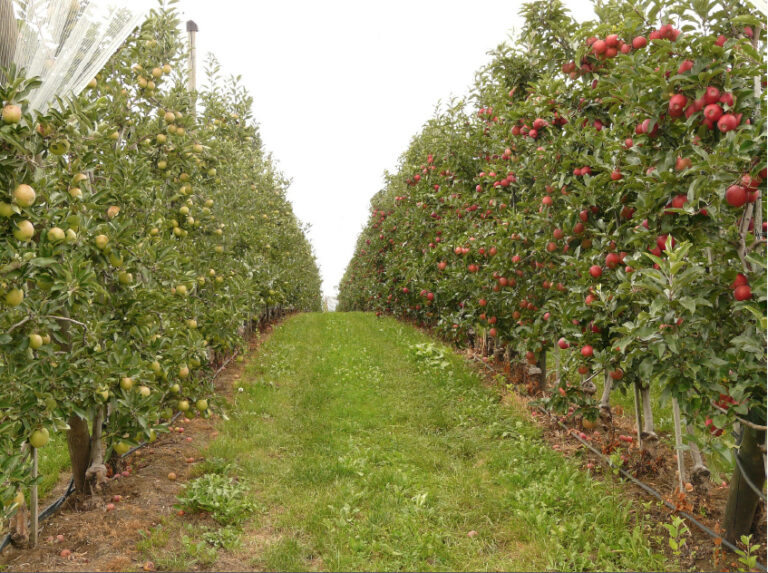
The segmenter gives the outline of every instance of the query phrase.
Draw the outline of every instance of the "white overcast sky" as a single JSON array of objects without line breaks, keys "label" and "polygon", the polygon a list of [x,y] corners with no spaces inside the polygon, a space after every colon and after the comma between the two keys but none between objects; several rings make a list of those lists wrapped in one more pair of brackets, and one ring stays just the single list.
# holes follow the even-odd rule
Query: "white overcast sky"
[{"label": "white overcast sky", "polygon": [[[273,153],[282,171],[293,181],[287,194],[299,219],[311,225],[310,238],[321,270],[324,294],[333,295],[367,218],[370,198],[383,186],[383,170],[393,170],[400,155],[440,101],[466,93],[474,78],[474,72],[489,60],[487,52],[508,39],[513,29],[519,29],[521,0],[465,0],[310,1],[180,0],[177,6],[183,20],[193,19],[197,24],[198,74],[202,81],[204,57],[211,51],[219,60],[225,75],[238,74],[254,99],[254,113],[267,149]],[[593,14],[589,0],[565,0],[577,18],[583,21]]]}]

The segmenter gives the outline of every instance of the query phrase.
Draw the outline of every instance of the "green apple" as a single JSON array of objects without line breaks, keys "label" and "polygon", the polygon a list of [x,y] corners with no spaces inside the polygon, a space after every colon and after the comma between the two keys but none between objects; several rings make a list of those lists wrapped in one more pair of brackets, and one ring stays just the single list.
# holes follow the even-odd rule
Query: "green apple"
[{"label": "green apple", "polygon": [[116,444],[115,443],[114,449],[117,454],[121,456],[127,453],[131,448],[130,444],[129,444],[125,442],[121,441]]},{"label": "green apple", "polygon": [[35,231],[33,224],[28,220],[24,220],[16,223],[16,228],[13,232],[15,238],[20,241],[23,242],[29,241],[34,235]]},{"label": "green apple", "polygon": [[53,227],[48,230],[47,237],[50,242],[57,243],[62,241],[66,239],[66,234],[63,229],[57,227]]},{"label": "green apple", "polygon": [[20,106],[16,104],[6,104],[2,109],[2,114],[1,114],[3,123],[8,124],[16,124],[20,122],[22,115],[22,110]]},{"label": "green apple", "polygon": [[36,350],[42,347],[44,342],[42,336],[36,333],[29,334],[29,347]]},{"label": "green apple", "polygon": [[7,292],[5,297],[5,301],[8,306],[14,307],[20,305],[24,298],[24,291],[19,288],[13,288]]},{"label": "green apple", "polygon": [[96,236],[94,240],[96,245],[98,249],[103,250],[106,248],[109,241],[109,239],[106,235],[102,234]]},{"label": "green apple", "polygon": [[49,441],[50,437],[48,430],[45,428],[38,428],[32,432],[29,438],[29,442],[32,447],[37,448],[41,448],[45,446]]},{"label": "green apple", "polygon": [[0,216],[8,218],[14,214],[13,206],[10,203],[0,202]]}]

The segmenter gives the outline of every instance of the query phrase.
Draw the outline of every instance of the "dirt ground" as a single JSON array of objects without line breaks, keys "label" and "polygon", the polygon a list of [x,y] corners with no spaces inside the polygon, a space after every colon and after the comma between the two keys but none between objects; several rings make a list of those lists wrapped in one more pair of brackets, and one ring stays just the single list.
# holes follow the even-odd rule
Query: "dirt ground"
[{"label": "dirt ground", "polygon": [[[0,569],[12,571],[130,571],[153,570],[154,566],[136,549],[143,530],[147,531],[178,510],[174,505],[182,484],[189,478],[195,465],[203,460],[201,453],[215,434],[216,418],[178,419],[173,431],[128,457],[120,469],[124,474],[110,480],[103,493],[87,507],[66,506],[41,524],[40,544],[34,549],[7,548],[0,557]],[[681,495],[675,491],[676,469],[673,450],[656,442],[643,454],[637,446],[618,440],[619,435],[632,436],[634,431],[631,415],[614,412],[612,424],[601,424],[588,432],[589,442],[599,450],[610,452],[618,447],[627,457],[625,467],[679,508],[687,511],[715,531],[722,516],[728,489],[708,481]],[[474,358],[477,371],[485,376],[488,384],[498,386],[498,373],[504,373],[522,392],[505,392],[501,402],[518,402],[529,409],[532,418],[542,427],[544,438],[553,448],[581,462],[597,479],[612,480],[633,500],[636,515],[650,515],[658,524],[659,550],[669,552],[666,542],[668,535],[660,524],[670,522],[672,511],[657,503],[648,503],[653,497],[627,481],[619,482],[610,469],[572,435],[584,429],[567,420],[565,429],[549,416],[530,407],[531,398],[525,395],[526,379],[503,365],[467,352],[467,358]],[[679,561],[686,569],[702,571],[726,571],[736,569],[735,556],[730,554],[716,558],[717,546],[712,539],[690,523],[691,535]],[[263,529],[245,531],[242,555],[259,555],[270,541],[273,534]],[[243,363],[232,361],[216,380],[217,392],[230,397],[232,388],[243,372]],[[222,555],[214,566],[220,571],[245,571],[253,569],[252,562]],[[61,495],[69,480],[65,475],[42,508]],[[757,541],[765,548],[765,515],[760,515]],[[251,341],[252,352],[272,332],[269,326]],[[183,519],[193,521],[207,518],[189,514]],[[176,479],[168,479],[171,472],[176,474]]]}]

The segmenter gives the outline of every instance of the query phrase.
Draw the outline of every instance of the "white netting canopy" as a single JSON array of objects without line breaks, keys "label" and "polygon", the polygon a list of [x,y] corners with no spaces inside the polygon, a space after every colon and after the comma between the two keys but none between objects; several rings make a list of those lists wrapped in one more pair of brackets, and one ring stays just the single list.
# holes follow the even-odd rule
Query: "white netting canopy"
[{"label": "white netting canopy", "polygon": [[6,66],[13,63],[29,77],[38,76],[43,82],[30,96],[30,109],[44,112],[57,96],[63,98],[80,92],[103,66],[131,32],[141,23],[157,0],[14,0],[0,0],[0,66]]}]

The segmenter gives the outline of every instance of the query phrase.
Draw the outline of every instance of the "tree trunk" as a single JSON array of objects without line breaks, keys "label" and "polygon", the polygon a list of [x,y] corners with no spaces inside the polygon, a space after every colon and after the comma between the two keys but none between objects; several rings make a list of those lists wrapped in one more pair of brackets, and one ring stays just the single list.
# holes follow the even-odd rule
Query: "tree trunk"
[{"label": "tree trunk", "polygon": [[24,500],[17,509],[16,513],[12,517],[10,523],[10,532],[11,541],[15,546],[22,547],[26,547],[29,542],[29,530],[28,523],[30,513],[25,500]]},{"label": "tree trunk", "polygon": [[765,443],[765,433],[745,426],[742,441],[737,455],[748,476],[743,475],[740,466],[736,465],[731,481],[723,525],[726,540],[735,543],[743,535],[749,534],[760,498],[747,482],[745,477],[749,478],[755,486],[762,491],[766,480],[766,475],[760,445]]},{"label": "tree trunk", "polygon": [[[710,471],[704,462],[698,445],[694,442],[689,442],[688,444],[693,463],[693,467],[691,473],[691,480],[694,485],[700,485],[704,483],[710,475]],[[689,434],[694,435],[694,429],[691,425],[687,425],[687,430]]]},{"label": "tree trunk", "polygon": [[600,409],[609,415],[611,410],[610,403],[610,394],[612,390],[612,381],[606,369],[604,373],[604,381],[603,392],[601,398],[600,405]]},{"label": "tree trunk", "polygon": [[685,458],[683,449],[682,432],[682,421],[679,404],[676,398],[673,398],[672,404],[673,406],[673,415],[675,439],[675,449],[677,458],[678,474],[678,488],[680,492],[684,492],[684,486],[687,481],[687,477],[685,463]]},{"label": "tree trunk", "polygon": [[90,440],[89,466],[85,475],[91,494],[95,493],[101,489],[103,484],[107,482],[107,470],[104,461],[104,446],[102,436],[102,426],[104,422],[104,406],[98,408],[94,416]]},{"label": "tree trunk", "polygon": [[67,434],[68,446],[71,464],[72,476],[74,483],[76,493],[81,494],[87,493],[86,488],[86,475],[90,462],[90,435],[88,425],[88,421],[73,414],[68,421],[70,428]]}]

